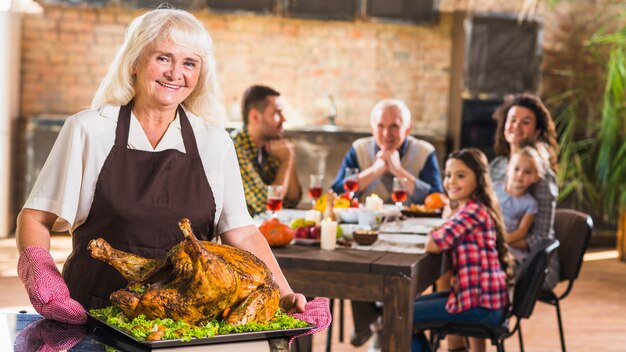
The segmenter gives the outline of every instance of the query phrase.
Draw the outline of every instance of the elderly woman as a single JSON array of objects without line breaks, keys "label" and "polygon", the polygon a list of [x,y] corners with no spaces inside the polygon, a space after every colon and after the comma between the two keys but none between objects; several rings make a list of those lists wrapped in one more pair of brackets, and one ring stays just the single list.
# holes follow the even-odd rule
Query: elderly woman
[{"label": "elderly woman", "polygon": [[[489,166],[490,176],[494,182],[504,180],[510,155],[526,145],[533,145],[545,160],[546,165],[550,165],[545,174],[539,181],[529,189],[530,193],[537,201],[538,211],[535,217],[530,231],[522,242],[518,242],[521,250],[533,248],[541,239],[554,238],[554,231],[553,227],[558,191],[556,176],[558,169],[557,155],[559,150],[556,138],[555,126],[549,111],[538,97],[528,94],[519,94],[506,97],[503,103],[494,114],[497,124],[494,149],[497,156],[491,162]],[[554,287],[558,281],[558,256],[553,256],[550,266],[551,270],[544,283],[544,287],[550,289]]]},{"label": "elderly woman", "polygon": [[[30,196],[18,217],[17,244],[20,254],[18,271],[35,309],[46,318],[77,324],[85,323],[85,310],[109,305],[109,294],[127,284],[113,268],[90,257],[86,244],[93,238],[102,237],[116,248],[146,257],[161,257],[182,238],[177,222],[185,216],[190,219],[197,238],[211,240],[219,236],[223,243],[250,251],[267,264],[280,288],[280,306],[285,312],[293,308],[303,312],[306,301],[303,295],[294,293],[289,286],[265,240],[254,225],[247,211],[234,146],[227,133],[216,121],[222,112],[211,38],[201,23],[187,12],[171,9],[156,9],[136,18],[129,26],[124,41],[93,99],[92,107],[67,119]],[[51,231],[66,231],[72,235],[73,249],[60,275],[49,253]]]}]

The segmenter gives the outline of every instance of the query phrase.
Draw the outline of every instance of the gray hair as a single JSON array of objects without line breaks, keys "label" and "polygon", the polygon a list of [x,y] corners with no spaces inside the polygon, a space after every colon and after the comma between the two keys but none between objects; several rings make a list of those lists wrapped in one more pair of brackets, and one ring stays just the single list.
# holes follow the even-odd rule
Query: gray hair
[{"label": "gray hair", "polygon": [[384,99],[379,101],[373,108],[370,115],[370,124],[381,114],[382,114],[384,110],[390,107],[396,107],[400,110],[403,122],[404,127],[408,126],[411,122],[411,113],[404,101],[397,99],[392,99]]},{"label": "gray hair", "polygon": [[191,14],[182,10],[166,8],[160,8],[150,11],[134,19],[129,25],[126,31],[124,41],[118,50],[108,72],[103,79],[92,100],[91,107],[97,108],[107,104],[118,105],[125,105],[135,96],[133,69],[145,48],[154,42],[161,39],[169,40],[199,56],[202,62],[201,69],[197,84],[194,90],[182,104],[189,111],[210,121],[218,122],[222,120],[225,111],[222,101],[222,97],[216,75],[216,65],[214,55],[212,39],[202,23]]}]

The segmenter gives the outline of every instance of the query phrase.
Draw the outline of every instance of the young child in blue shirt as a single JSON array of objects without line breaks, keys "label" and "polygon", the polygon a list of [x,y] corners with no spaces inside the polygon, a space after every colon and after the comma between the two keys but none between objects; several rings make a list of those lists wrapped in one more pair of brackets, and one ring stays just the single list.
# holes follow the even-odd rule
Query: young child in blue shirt
[{"label": "young child in blue shirt", "polygon": [[506,232],[504,238],[511,252],[518,262],[523,262],[528,254],[528,246],[525,238],[531,227],[538,208],[536,199],[528,193],[529,188],[541,179],[546,167],[542,158],[536,149],[531,146],[526,146],[511,155],[506,172],[506,182],[494,182],[494,189],[503,214]]}]

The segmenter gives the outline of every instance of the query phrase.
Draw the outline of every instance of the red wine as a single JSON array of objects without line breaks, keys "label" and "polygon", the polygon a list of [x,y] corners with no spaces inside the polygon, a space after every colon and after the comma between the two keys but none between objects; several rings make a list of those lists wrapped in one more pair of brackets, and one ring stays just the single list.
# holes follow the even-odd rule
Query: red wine
[{"label": "red wine", "polygon": [[269,198],[267,201],[267,209],[274,212],[279,211],[282,209],[282,204],[283,200],[279,198]]},{"label": "red wine", "polygon": [[395,202],[404,202],[407,198],[407,192],[404,190],[394,190],[392,193],[392,200]]},{"label": "red wine", "polygon": [[321,196],[322,192],[322,187],[310,187],[308,193],[308,194],[310,198],[315,200],[319,198]]},{"label": "red wine", "polygon": [[358,189],[359,188],[358,181],[354,179],[344,180],[344,189],[348,192],[356,192]]}]

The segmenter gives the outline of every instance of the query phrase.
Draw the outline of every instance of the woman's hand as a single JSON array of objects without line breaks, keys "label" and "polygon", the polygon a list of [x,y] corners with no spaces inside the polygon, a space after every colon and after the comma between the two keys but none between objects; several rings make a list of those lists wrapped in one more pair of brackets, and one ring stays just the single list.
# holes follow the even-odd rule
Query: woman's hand
[{"label": "woman's hand", "polygon": [[291,338],[289,342],[290,347],[292,343],[296,338],[306,335],[314,334],[318,332],[326,330],[332,321],[332,316],[329,307],[329,298],[317,297],[306,304],[305,309],[301,312],[290,311],[286,313],[300,320],[316,325],[318,327]]},{"label": "woman's hand", "polygon": [[71,298],[68,288],[48,251],[39,247],[29,246],[21,254],[18,261],[18,274],[26,289],[31,303],[36,311],[46,318],[67,323],[79,325],[86,323],[87,317],[84,309],[81,304]]},{"label": "woman's hand", "polygon": [[304,295],[299,293],[295,293],[291,292],[281,297],[279,305],[280,309],[284,312],[290,312],[293,308],[297,312],[304,312],[307,301]]}]

